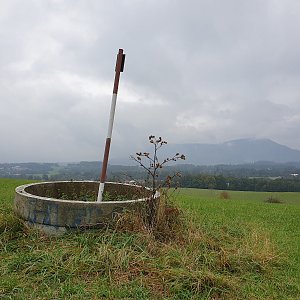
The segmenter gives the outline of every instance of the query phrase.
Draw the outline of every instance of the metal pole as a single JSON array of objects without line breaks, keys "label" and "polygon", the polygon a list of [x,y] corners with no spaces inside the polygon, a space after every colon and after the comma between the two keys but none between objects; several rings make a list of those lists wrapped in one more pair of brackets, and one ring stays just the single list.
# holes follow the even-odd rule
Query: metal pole
[{"label": "metal pole", "polygon": [[111,106],[109,120],[107,136],[106,140],[103,160],[102,165],[102,169],[100,178],[100,182],[97,200],[97,202],[101,202],[102,200],[105,183],[106,178],[106,174],[108,162],[110,148],[112,133],[114,119],[116,104],[118,89],[120,77],[120,72],[123,72],[125,60],[125,54],[123,54],[123,49],[119,49],[116,62],[115,73],[114,85],[113,90]]}]

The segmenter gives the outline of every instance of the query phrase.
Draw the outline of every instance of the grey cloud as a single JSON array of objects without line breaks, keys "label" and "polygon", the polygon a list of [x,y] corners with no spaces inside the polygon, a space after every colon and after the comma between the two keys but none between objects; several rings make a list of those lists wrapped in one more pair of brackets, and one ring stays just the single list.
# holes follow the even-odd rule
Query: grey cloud
[{"label": "grey cloud", "polygon": [[127,55],[125,69],[121,79],[112,146],[112,157],[128,156],[146,142],[148,134],[159,134],[171,142],[218,142],[241,137],[266,137],[300,149],[299,129],[300,41],[298,36],[300,5],[297,1],[236,1],[193,1],[95,1],[23,1],[13,0],[0,3],[0,106],[0,130],[1,138],[0,161],[55,161],[94,160],[102,158],[102,149],[106,134],[114,72],[115,56],[119,47],[123,47]]}]

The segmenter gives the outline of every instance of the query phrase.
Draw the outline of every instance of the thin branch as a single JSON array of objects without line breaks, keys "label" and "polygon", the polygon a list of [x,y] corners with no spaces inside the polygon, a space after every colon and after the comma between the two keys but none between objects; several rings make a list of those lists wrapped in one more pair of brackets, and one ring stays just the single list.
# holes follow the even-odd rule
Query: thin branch
[{"label": "thin branch", "polygon": [[150,174],[151,174],[152,177],[153,175],[151,171],[150,169],[145,166],[144,166],[142,162],[138,160],[133,156],[130,157],[142,167]]}]

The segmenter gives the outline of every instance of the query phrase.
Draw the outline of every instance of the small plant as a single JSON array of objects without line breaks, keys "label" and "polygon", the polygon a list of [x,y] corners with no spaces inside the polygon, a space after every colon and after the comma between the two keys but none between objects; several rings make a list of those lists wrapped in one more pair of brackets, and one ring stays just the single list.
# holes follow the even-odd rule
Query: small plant
[{"label": "small plant", "polygon": [[165,158],[164,160],[160,161],[158,156],[158,152],[160,148],[168,143],[160,137],[156,138],[153,134],[149,136],[149,141],[153,146],[153,153],[151,154],[148,152],[137,152],[135,156],[130,157],[141,166],[145,170],[147,174],[149,179],[149,183],[151,191],[151,196],[148,202],[148,220],[150,228],[153,227],[157,220],[158,205],[156,203],[156,197],[157,193],[160,188],[165,187],[170,188],[172,181],[175,177],[180,177],[180,173],[176,173],[172,175],[168,175],[165,180],[161,182],[158,180],[160,172],[166,164],[171,162],[175,162],[179,160],[185,160],[185,155],[178,153],[169,158]]},{"label": "small plant", "polygon": [[96,200],[96,192],[92,191],[85,190],[81,190],[79,194],[78,194],[75,192],[73,192],[69,194],[63,192],[58,198],[58,199],[65,200],[72,200],[90,202],[95,202]]},{"label": "small plant", "polygon": [[103,197],[103,201],[112,201],[113,199],[112,200],[112,196],[107,190],[105,193],[104,191]]},{"label": "small plant", "polygon": [[279,198],[275,197],[272,195],[266,199],[265,202],[270,203],[282,203],[282,202]]},{"label": "small plant", "polygon": [[[157,138],[153,135],[149,135],[149,141],[153,146],[153,152],[152,156],[149,152],[137,152],[135,156],[130,157],[136,162],[143,168],[145,169],[150,178],[150,183],[152,192],[152,196],[154,197],[158,189],[164,185],[158,183],[158,178],[160,170],[168,163],[173,161],[175,162],[178,160],[186,160],[185,155],[177,153],[171,158],[167,158],[160,162],[158,155],[158,151],[162,146],[168,144],[161,137]],[[164,182],[166,186],[170,185],[172,179],[177,176],[181,174],[177,173],[172,176],[168,176]]]},{"label": "small plant", "polygon": [[229,193],[227,191],[223,191],[219,194],[219,198],[222,199],[230,199],[231,198]]},{"label": "small plant", "polygon": [[135,198],[133,197],[126,197],[126,195],[119,195],[113,196],[110,192],[106,191],[103,195],[103,201],[121,201],[128,200],[128,198]]},{"label": "small plant", "polygon": [[60,197],[59,198],[59,199],[66,200],[70,199],[70,195],[69,197],[66,193],[62,193]]}]

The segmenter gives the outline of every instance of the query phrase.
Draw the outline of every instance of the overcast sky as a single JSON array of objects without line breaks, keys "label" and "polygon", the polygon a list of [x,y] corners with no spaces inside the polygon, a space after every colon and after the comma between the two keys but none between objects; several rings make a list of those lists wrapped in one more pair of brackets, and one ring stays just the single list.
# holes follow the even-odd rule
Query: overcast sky
[{"label": "overcast sky", "polygon": [[144,149],[149,134],[162,135],[169,143],[217,143],[240,138],[267,138],[300,150],[300,0],[197,0],[193,1],[153,0],[102,1],[98,0],[0,0],[0,162],[65,161],[102,160],[112,93],[116,55],[120,47],[126,54],[125,70],[121,77],[113,135],[111,157],[128,157],[133,153]]}]

